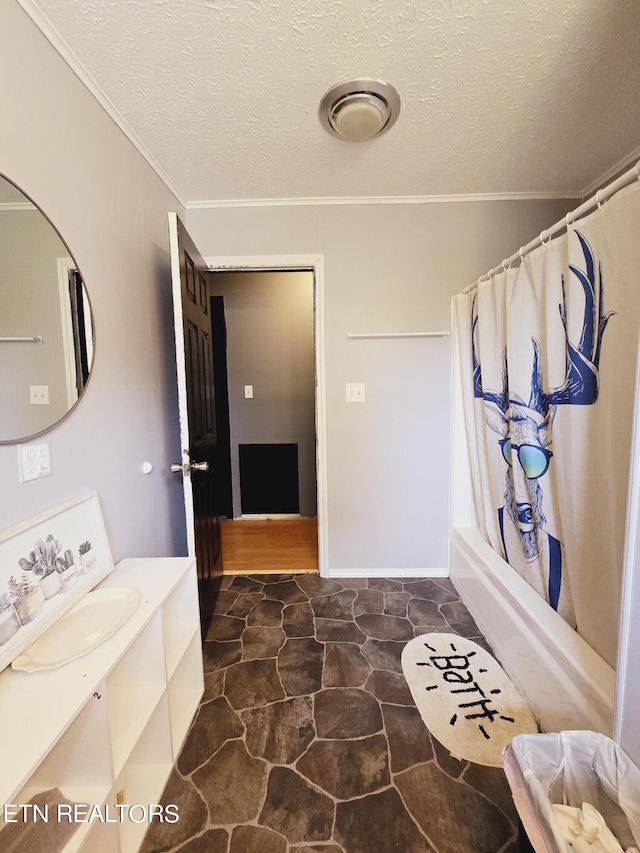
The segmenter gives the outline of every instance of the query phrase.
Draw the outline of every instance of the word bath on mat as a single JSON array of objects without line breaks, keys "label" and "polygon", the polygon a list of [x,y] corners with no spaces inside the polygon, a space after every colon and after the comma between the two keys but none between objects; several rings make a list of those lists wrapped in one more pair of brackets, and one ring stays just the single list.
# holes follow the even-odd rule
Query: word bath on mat
[{"label": "word bath on mat", "polygon": [[417,637],[405,646],[402,656],[403,672],[417,707],[427,728],[455,757],[488,766],[502,766],[502,750],[516,734],[538,732],[538,727],[532,713],[498,662],[478,644],[454,634],[431,633]]}]

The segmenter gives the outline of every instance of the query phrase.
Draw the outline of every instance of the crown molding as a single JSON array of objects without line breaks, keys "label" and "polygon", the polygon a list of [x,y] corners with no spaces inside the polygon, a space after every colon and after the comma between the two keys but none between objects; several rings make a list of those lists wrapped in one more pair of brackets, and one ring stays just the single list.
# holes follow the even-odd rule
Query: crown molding
[{"label": "crown molding", "polygon": [[53,26],[40,9],[35,6],[32,0],[17,0],[18,4],[64,61],[147,162],[174,195],[184,208],[187,202],[172,180],[133,130],[117,108],[93,78],[70,47]]},{"label": "crown molding", "polygon": [[360,197],[324,197],[257,199],[201,200],[186,203],[186,210],[193,210],[219,208],[302,206],[361,205],[373,205],[462,203],[496,201],[546,200],[555,199],[579,199],[583,197],[582,192],[571,191],[553,192],[534,192],[436,195],[420,196],[382,196]]},{"label": "crown molding", "polygon": [[581,198],[586,199],[599,189],[603,187],[613,179],[633,166],[640,160],[640,146],[613,166],[597,179],[584,189]]}]

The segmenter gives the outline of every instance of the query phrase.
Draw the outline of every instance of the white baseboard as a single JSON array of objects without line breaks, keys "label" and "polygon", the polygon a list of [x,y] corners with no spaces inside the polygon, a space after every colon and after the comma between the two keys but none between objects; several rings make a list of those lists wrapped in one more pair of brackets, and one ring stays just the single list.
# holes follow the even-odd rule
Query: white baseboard
[{"label": "white baseboard", "polygon": [[276,520],[302,518],[302,516],[298,513],[268,513],[264,514],[258,513],[241,514],[236,520],[248,521],[253,520],[259,521],[270,520]]},{"label": "white baseboard", "polygon": [[406,569],[388,568],[366,569],[360,568],[358,569],[329,569],[327,577],[334,579],[345,578],[449,578],[449,572],[448,568],[418,568]]}]

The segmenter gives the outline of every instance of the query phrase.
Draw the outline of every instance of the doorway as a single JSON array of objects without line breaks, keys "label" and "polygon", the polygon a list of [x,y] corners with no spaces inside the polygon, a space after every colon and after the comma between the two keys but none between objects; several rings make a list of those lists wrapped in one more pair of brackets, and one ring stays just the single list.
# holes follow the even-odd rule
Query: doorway
[{"label": "doorway", "polygon": [[324,389],[321,345],[322,319],[322,278],[321,257],[276,261],[272,259],[207,259],[212,297],[212,315],[221,317],[224,334],[215,336],[225,344],[229,434],[227,484],[221,484],[220,494],[226,494],[226,518],[222,519],[223,563],[225,573],[240,573],[323,570],[325,562]]}]

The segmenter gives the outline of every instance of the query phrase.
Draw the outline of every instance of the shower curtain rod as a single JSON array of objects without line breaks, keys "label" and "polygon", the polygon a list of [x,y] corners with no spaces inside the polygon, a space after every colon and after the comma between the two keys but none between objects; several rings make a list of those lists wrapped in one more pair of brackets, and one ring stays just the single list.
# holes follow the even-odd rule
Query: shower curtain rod
[{"label": "shower curtain rod", "polygon": [[467,286],[461,293],[468,294],[481,283],[489,280],[496,274],[509,268],[513,262],[522,261],[525,255],[542,245],[547,243],[557,234],[597,206],[599,207],[616,193],[640,178],[640,159],[638,162],[626,172],[603,189],[598,190],[592,197],[549,228],[542,231],[540,235],[509,257],[502,261],[501,265],[491,269],[472,284]]}]

